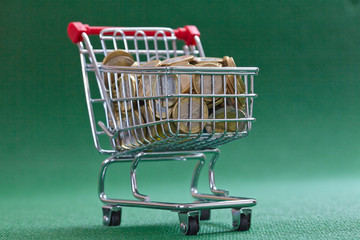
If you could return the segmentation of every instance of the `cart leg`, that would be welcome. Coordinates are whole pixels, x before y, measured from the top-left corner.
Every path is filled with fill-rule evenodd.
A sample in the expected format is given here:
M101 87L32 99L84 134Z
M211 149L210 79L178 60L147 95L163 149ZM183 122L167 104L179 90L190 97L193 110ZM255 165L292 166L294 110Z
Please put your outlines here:
M250 229L251 223L251 209L249 208L242 208L240 209L231 209L232 213L233 225L234 230L237 231L247 231Z
M220 150L218 149L214 149L213 152L213 156L209 164L209 185L210 189L215 195L220 196L228 196L229 192L226 190L222 190L217 188L215 182L215 174L214 172L215 164L219 156L220 152Z
M191 153L187 154L181 153L173 153L172 157L167 154L151 154L142 152L136 155L132 162L130 171L131 181L131 186L132 192L134 197L142 201L147 202L151 202L150 196L139 193L137 183L137 178L136 171L139 164L143 160L147 161L152 160L164 160L168 161L181 160L181 161L188 160L197 160L199 161L195 168L192 181L191 188L191 193L197 193L197 185L198 179L201 169L204 164L205 160L205 155L202 153Z
M102 207L103 213L103 225L108 226L119 226L121 222L121 207L117 206L104 206Z
M178 213L180 224L180 232L186 235L197 235L197 234L199 230L199 212L197 211L190 211L188 212L180 212Z

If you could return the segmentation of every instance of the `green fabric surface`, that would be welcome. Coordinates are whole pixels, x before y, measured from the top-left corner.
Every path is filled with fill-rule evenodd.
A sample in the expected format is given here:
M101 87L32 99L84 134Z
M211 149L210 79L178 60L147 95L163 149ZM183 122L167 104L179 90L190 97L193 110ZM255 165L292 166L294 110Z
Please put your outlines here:
M249 137L220 146L221 154L216 166L216 184L230 191L230 195L254 197L259 201L253 209L252 226L249 232L232 232L230 209L212 211L211 221L201 222L199 235L190 239L359 239L360 155L359 141L360 127L360 70L360 2L356 0L274 1L121 1L4 1L0 4L0 24L1 28L0 47L0 124L2 128L0 138L0 239L169 239L188 238L180 234L177 214L167 211L124 207L121 227L102 227L101 203L97 195L97 181L100 164L107 157L97 153L93 145L85 101L78 50L67 37L66 28L70 21L80 21L91 25L116 26L163 26L175 28L189 24L196 25L200 31L202 43L207 56L233 56L238 66L255 66L261 69L255 80L255 89L259 96L255 101L254 114L257 119ZM192 202L189 190L194 162L177 162L145 163L140 165L138 183L141 192L148 193L154 200ZM117 164L110 168L106 186L111 196L132 199L130 192L129 164ZM208 193L205 168L200 180L200 189Z

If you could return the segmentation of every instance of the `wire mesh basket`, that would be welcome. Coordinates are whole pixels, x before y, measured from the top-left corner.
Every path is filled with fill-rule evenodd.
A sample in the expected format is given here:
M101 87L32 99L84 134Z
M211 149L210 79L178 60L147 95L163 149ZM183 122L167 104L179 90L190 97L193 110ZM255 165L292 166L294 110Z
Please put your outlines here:
M99 152L112 155L103 162L100 173L99 186L100 199L107 205L103 207L104 225L120 225L121 206L133 206L166 209L179 212L181 232L188 235L198 234L199 228L199 220L210 218L210 209L223 208L232 208L234 230L246 230L250 228L251 209L256 203L255 199L245 198L229 197L227 191L218 189L215 185L214 174L214 166L219 154L217 147L228 142L247 136L255 119L253 115L253 103L256 96L254 89L254 78L258 72L257 67L237 67L231 57L215 58L206 58L200 40L200 33L194 25L176 29L160 27L156 28L140 27L133 28L119 27L92 27L74 21L68 25L69 38L79 46L83 78L91 128L95 146ZM136 168L140 161L179 160L198 160L191 185L191 194L199 202L186 204L154 202L148 196L138 192L136 180ZM108 199L104 189L105 174L108 166L115 162L132 162L131 171L131 186L133 194L137 200ZM197 189L198 178L207 153L212 154L209 167L209 184L212 194L200 194ZM90 35L98 36L100 41L90 41Z

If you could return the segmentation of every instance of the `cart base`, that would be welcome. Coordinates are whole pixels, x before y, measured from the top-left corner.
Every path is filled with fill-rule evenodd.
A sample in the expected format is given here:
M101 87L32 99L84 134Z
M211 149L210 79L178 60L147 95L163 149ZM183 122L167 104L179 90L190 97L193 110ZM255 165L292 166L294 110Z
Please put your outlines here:
M216 188L214 177L214 166L219 154L219 149L209 149L201 152L196 151L156 153L140 153L133 158L116 156L111 156L103 162L100 172L99 185L99 195L100 199L105 205L103 208L103 224L107 226L118 226L121 222L121 215L122 207L136 207L169 210L178 213L180 224L180 233L187 235L195 235L199 232L200 224L200 220L209 220L210 216L211 210L230 208L232 213L232 223L234 231L246 231L250 229L251 221L251 207L256 206L256 200L252 198L236 197L228 196L228 191ZM197 160L198 162L195 168L190 189L191 195L198 200L194 203L172 203L151 201L150 196L142 194L138 191L136 171L138 164L142 161L165 161L174 161ZM104 186L106 172L109 166L114 163L120 163L122 162L131 162L130 177L131 175L131 187L133 196L139 200L110 199L106 196ZM204 194L198 192L197 185L200 173L205 161L205 153L213 155L210 161L209 168L209 186L212 194Z
M204 203L197 203L195 204L184 204L186 205L179 204L175 207L176 203L172 208L168 205L169 210L176 212L178 212L179 219L180 225L179 223L180 232L185 235L197 235L200 229L200 220L210 220L210 211L216 208L207 208L210 206L205 207ZM231 208L232 222L232 224L234 231L249 231L251 224L251 208L247 207L242 207L232 208L229 206L233 204L231 202L229 205L228 201L216 202L221 204L222 208ZM102 207L103 213L103 224L106 226L119 226L121 222L122 205L106 205ZM162 204L158 202L156 203L145 206L146 205L139 205L136 207L147 207L156 208L157 204ZM134 206L131 204L125 204L125 206ZM253 202L252 207L257 203ZM184 209L180 206L188 206L184 208ZM189 210L190 205L193 210ZM159 209L164 209L166 208L157 208ZM254 201L254 199L248 199ZM247 203L243 205L248 205ZM217 209L221 207L217 207Z
M246 231L250 229L251 223L251 207L256 205L256 199L244 198L227 197L228 199L232 198L234 200L228 200L213 202L205 202L189 203L185 204L177 203L147 202L120 200L110 200L112 199L102 200L108 204L103 207L103 224L107 226L119 226L121 223L121 217L122 207L138 207L160 209L173 211L178 213L180 225L179 225L181 233L187 235L195 235L199 232L200 226L200 220L209 220L211 210L218 209L231 208L232 218L232 226L235 231Z

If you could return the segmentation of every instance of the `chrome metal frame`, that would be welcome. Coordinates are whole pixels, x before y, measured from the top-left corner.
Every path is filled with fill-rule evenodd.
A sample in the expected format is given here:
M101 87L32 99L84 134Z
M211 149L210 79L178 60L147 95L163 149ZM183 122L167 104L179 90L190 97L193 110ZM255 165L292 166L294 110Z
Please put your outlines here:
M251 198L237 197L232 197L228 196L228 191L218 189L215 184L214 166L220 152L218 149L209 149L201 152L197 151L192 151L157 153L147 153L143 152L138 154L133 158L115 155L108 158L101 164L99 183L99 196L102 202L109 205L132 206L150 208L156 208L181 212L205 209L236 208L251 207L256 205L256 200ZM137 185L136 169L141 161L184 161L187 160L197 160L198 162L194 170L191 185L191 196L203 202L197 203L187 203L189 204L174 203L154 202L150 200L150 196L139 193ZM131 162L131 168L130 172L131 178L131 188L134 197L140 200L132 200L112 199L107 197L105 191L105 179L106 173L110 165L114 163L123 163L126 162ZM198 193L198 180L205 161L205 153L209 153L213 155L210 161L209 168L209 181L210 189L213 194ZM228 201L226 204L217 201Z
M86 99L92 133L95 146L98 151L103 154L111 154L101 165L99 180L99 196L104 205L104 225L112 225L111 219L112 215L121 213L121 207L138 207L162 209L179 212L180 229L183 234L193 234L190 229L190 220L199 223L200 211L223 208L232 208L233 222L234 228L238 230L243 228L244 216L250 224L251 209L247 209L256 205L256 200L251 198L233 197L228 196L228 191L216 188L214 168L220 152L216 147L222 144L247 136L255 119L252 115L253 111L253 100L257 96L254 92L254 78L259 69L254 67L219 68L193 67L158 67L154 68L140 67L114 67L104 66L97 60L96 55L101 54L103 58L111 51L121 48L136 56L139 63L161 58L165 59L182 55L191 54L197 56L205 56L199 36L195 38L196 46L183 45L182 50L177 48L176 36L171 28L107 28L100 33L101 49L94 49L87 34L82 32L83 42L78 43ZM150 196L138 192L136 172L138 165L143 161L177 161L194 160L198 161L194 171L190 189L191 195L199 201L195 203L168 203L151 201ZM168 101L170 97L179 99L184 98L200 98L203 105L205 98L212 98L215 112L215 98L223 98L225 102L225 116L221 119L205 119L202 111L200 119L170 119L168 112L165 118L151 122L141 122L132 126L124 126L116 121L113 103L128 103L139 106L139 101L148 101L154 104L154 100L165 101L167 111L169 107ZM152 96L139 96L139 87L136 81L136 95L124 98L119 97L119 89L116 96L112 96L103 79L106 74L110 80L110 74L114 74L116 81L122 81L123 87L126 75L130 85L130 75L144 79L144 76L153 76L155 81L159 81L160 76L177 76L180 90L180 81L184 75L191 75L190 82L190 94L176 93ZM133 195L137 200L114 199L106 197L105 188L105 176L110 165L123 162L131 162L131 187ZM224 122L226 130L222 133L210 132L190 133L186 134L179 132L179 124L184 121L191 123L200 122L202 127L210 123L215 130L215 122ZM209 186L212 194L199 193L197 185L200 173L206 161L205 154L212 154L209 164ZM235 101L236 109L236 118L231 119L226 117L226 102L229 97L246 99L245 117L238 116L238 100ZM211 94L203 94L204 76L211 76L213 86L215 76L221 76L224 88L223 94L216 94L213 89ZM115 148L115 140L121 133L134 131L136 142L129 145L124 148ZM135 131L139 130L144 137L144 130L161 125L161 134L156 130L157 134L156 139L141 139ZM192 83L194 75L200 75L202 94L193 94ZM234 76L235 94L225 93L226 79L229 75ZM92 91L88 72L93 72L98 91L94 95ZM243 78L245 86L245 92L240 94L237 90L237 78ZM111 148L103 148L99 136L104 136L111 141ZM94 110L94 105L102 104L104 110L101 118L96 118L97 114ZM119 110L116 114L125 114L126 119L135 119L133 110L123 113ZM233 132L227 131L227 123L236 122L237 130ZM166 124L170 130L170 124L177 124L177 130L165 133L164 128ZM146 36L146 30L156 31L155 36ZM136 31L135 36L127 36L126 31ZM238 129L241 122L245 122L244 129ZM165 50L159 47L160 41L164 46Z

